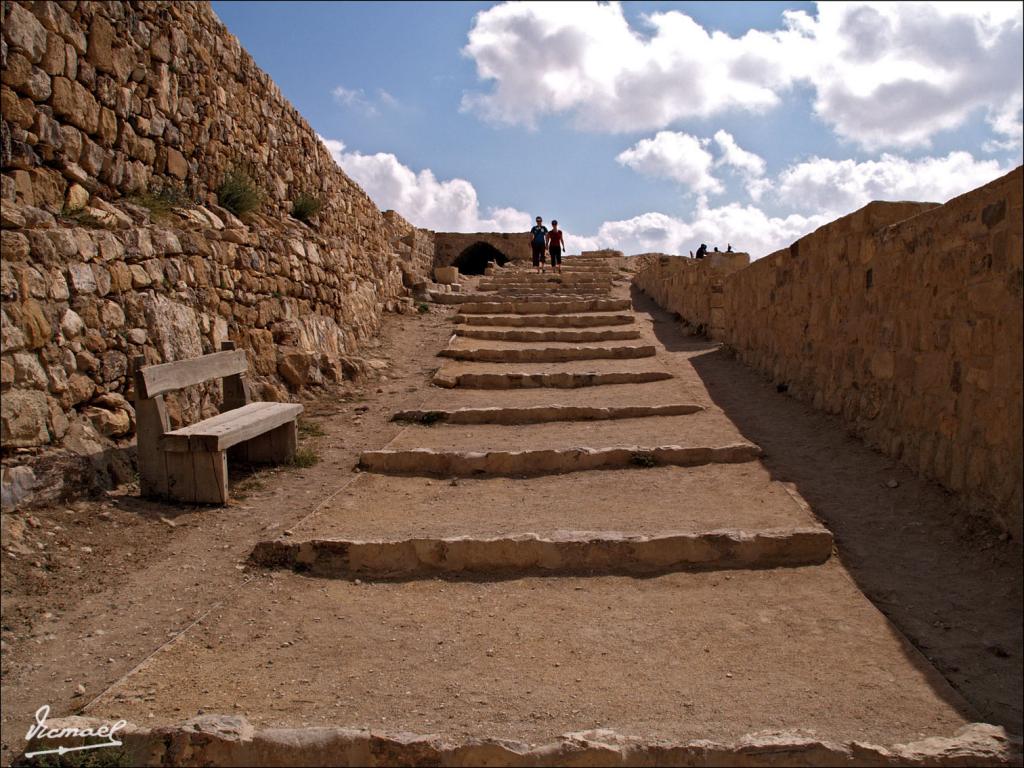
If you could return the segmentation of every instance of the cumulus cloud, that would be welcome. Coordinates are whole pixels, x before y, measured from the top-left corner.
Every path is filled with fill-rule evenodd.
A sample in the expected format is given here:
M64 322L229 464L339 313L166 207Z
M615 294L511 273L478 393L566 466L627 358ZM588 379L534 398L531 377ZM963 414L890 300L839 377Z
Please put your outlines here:
M492 208L482 215L475 188L469 181L462 179L438 180L429 168L416 172L399 161L395 155L388 153L366 154L346 151L344 142L320 137L335 160L350 177L360 185L381 209L393 209L416 226L442 231L466 232L487 231L527 231L531 224L530 214L509 207Z
M653 138L641 140L632 147L620 153L616 158L619 163L648 176L670 178L695 191L710 192L722 192L722 185L710 172L714 158L705 148L709 142L684 133L664 131L656 134Z
M546 113L573 112L579 126L596 130L629 131L663 127L683 117L711 115L728 108L763 109L779 102L775 90L784 84L772 39L754 30L738 40L721 33L709 33L685 14L673 12L648 16L652 34L648 40L629 27L619 3L528 2L499 4L477 15L464 52L475 61L480 79L493 82L493 91L466 95L462 106L489 119L532 126Z
M338 85L331 92L332 97L337 103L370 116L380 115L380 107L393 108L398 106L398 102L390 93L383 89L378 89L374 96L368 96L363 89L351 89Z
M774 183L772 193L779 203L795 210L820 211L835 215L844 215L874 200L907 200L944 202L990 181L1011 170L990 159L977 160L968 152L950 152L946 157L928 157L912 160L886 153L877 160L858 162L851 159L837 160L816 157L789 167L782 171Z
M579 128L616 132L661 129L686 118L714 116L728 110L762 111L778 105L782 93L796 84L809 84L815 92L814 112L842 136L867 147L926 145L935 133L960 126L974 111L982 110L1002 141L1015 141L1021 131L1015 119L1024 98L1024 25L1020 3L821 3L815 16L801 11L785 11L782 29L767 33L752 29L740 37L706 30L680 10L644 16L646 36L631 28L619 4L501 3L477 15L463 52L475 61L479 78L491 85L490 90L465 95L462 107L490 120L534 126L546 114L570 114Z
M831 216L821 215L804 216L796 214L783 217L770 216L758 207L733 203L718 207L708 207L706 200L701 199L693 215L685 219L657 212L649 212L625 220L605 222L594 236L575 239L586 248L615 248L628 254L651 252L687 254L703 242L711 248L717 246L724 251L730 243L735 250L749 252L753 258L759 258L787 245L831 220Z
M714 139L720 150L721 154L716 164L730 167L735 169L746 177L752 179L761 177L765 171L766 165L763 158L738 146L733 136L724 130L719 130L714 135Z
M650 211L624 220L604 222L595 235L574 238L575 245L584 248L615 248L628 253L658 252L687 254L702 242L725 249L730 242L736 250L743 250L758 258L786 246L805 234L874 200L906 200L944 202L988 182L1012 170L992 159L976 159L968 152L953 152L945 156L910 159L884 153L879 160L862 161L815 158L792 165L773 177L762 175L764 166L747 157L724 136L716 135L716 143L724 149L716 165L734 165L750 176L748 190L756 204L761 197L785 215L772 215L760 205L735 203L711 207L705 194L698 197L694 212L686 218Z
M975 110L985 110L995 132L1005 131L998 118L1007 110L1019 111L1024 92L1023 15L1020 3L821 3L815 19L801 11L785 13L790 29L777 38L791 48L801 66L792 68L794 78L808 81L816 88L815 112L841 135L868 147L927 145L933 134L960 126Z

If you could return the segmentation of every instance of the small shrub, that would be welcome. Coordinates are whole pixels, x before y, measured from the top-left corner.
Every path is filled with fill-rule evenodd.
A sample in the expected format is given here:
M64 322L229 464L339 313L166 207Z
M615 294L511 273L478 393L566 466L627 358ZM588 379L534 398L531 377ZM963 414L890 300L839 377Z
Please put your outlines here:
M293 466L300 468L308 468L316 465L319 461L319 457L314 450L307 448L299 448L296 452L292 462Z
M430 309L429 305L425 302L420 302L417 306L417 311L421 314L429 313Z
M221 206L237 216L241 217L256 210L262 202L263 195L247 170L237 166L227 172L217 192L218 201Z
M421 424L426 426L430 426L445 419L445 414L440 411L427 411L418 417L417 421Z
M152 189L129 197L128 201L134 204L147 209L155 221L163 220L168 218L175 208L182 208L194 206L194 195L188 187L166 184L162 186L156 186Z
M303 222L308 223L312 217L316 215L320 210L322 206L321 200L315 197L305 194L301 194L293 201L292 212L292 216L297 219Z
M651 468L657 465L653 455L648 453L637 452L632 454L631 463L636 466L644 468Z
M123 749L113 748L99 748L97 749L71 752L61 755L45 755L32 759L27 759L18 764L40 768L116 768L130 765L129 757ZM101 740L87 739L82 743L105 743Z

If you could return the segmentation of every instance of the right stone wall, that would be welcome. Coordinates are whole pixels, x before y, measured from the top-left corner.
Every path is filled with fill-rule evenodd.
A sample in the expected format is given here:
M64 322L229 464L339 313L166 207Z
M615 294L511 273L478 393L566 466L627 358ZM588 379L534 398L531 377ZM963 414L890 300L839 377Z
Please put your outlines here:
M724 278L721 339L745 362L788 387L789 393L840 417L865 441L958 493L969 506L986 514L1018 538L1022 531L1022 444L1022 328L1022 168L940 206L917 203L873 203Z

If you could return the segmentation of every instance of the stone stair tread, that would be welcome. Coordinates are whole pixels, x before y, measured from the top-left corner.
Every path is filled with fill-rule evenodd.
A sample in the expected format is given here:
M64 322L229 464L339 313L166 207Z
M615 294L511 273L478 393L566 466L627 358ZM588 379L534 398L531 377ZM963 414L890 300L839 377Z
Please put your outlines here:
M660 466L701 466L713 463L743 463L760 459L761 451L757 446L747 442L719 445L690 445L641 443L606 447L572 446L549 448L462 450L430 448L388 448L360 453L358 466L361 470L381 473L454 478L488 476L520 477Z
M627 348L651 346L651 342L646 340L632 339L618 339L575 341L563 341L551 340L540 343L516 340L492 339L480 339L458 335L448 343L448 349L535 350L544 348L557 349L598 348L604 349Z
M532 363L519 363L515 364L451 360L443 362L442 369L448 374L471 373L527 373L544 372L553 373L570 372L581 373L623 371L665 371L656 357L615 360L586 360L562 362ZM637 396L642 397L642 392L638 389Z
M835 560L810 568L671 574L652 578L604 577L526 578L492 582L430 580L393 583L316 580L284 571L241 587L201 623L103 693L88 709L89 716L157 725L179 722L185 712L234 712L242 701L245 715L256 726L333 725L545 742L562 733L600 727L650 739L736 739L751 732L800 728L823 740L898 744L928 736L949 736L967 723L967 705L857 589L852 577Z
M640 329L634 326L611 326L587 328L526 328L462 325L458 325L453 330L456 335L464 339L469 339L536 344L544 342L589 343L608 341L623 341L639 339L641 335Z
M530 532L547 537L561 531L615 531L630 535L651 535L668 532L696 532L726 528L754 531L788 527L812 527L817 524L810 513L758 463L716 464L690 468L654 467L643 472L643 503L623 504L622 489L636 485L639 476L631 469L525 478L465 478L452 485L449 480L362 473L347 491L293 531L293 539L332 538L398 540L408 538L470 536L489 537Z
M707 411L688 415L643 417L632 419L577 422L555 422L513 426L491 425L436 424L432 426L412 425L387 446L392 449L410 449L425 448L450 451L506 451L545 450L584 447L597 448L676 445L684 447L717 446L746 442L743 437L729 419L720 412Z
M468 327L540 328L579 328L635 326L635 316L630 313L621 313L551 314L517 315L489 315L485 314L469 315L456 314L452 319L456 323L464 324Z
M527 389L491 390L467 388L442 389L434 387L419 407L427 410L438 409L474 408L503 406L519 408L557 404L604 407L613 406L650 405L681 402L690 402L706 405L706 394L698 390L693 390L675 378L641 384L614 384L568 390L542 387Z

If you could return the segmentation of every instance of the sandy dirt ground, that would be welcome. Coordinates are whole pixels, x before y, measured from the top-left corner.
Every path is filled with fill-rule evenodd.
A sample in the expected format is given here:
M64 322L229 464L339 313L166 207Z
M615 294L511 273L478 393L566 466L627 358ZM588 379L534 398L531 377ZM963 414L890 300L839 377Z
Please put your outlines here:
M672 372L670 381L565 390L440 390L429 383L440 365L499 370L508 366L446 362L434 355L448 343L457 306L433 306L426 316L389 316L373 356L391 362L381 379L307 399L300 446L319 455L315 467L265 469L234 479L232 504L222 508L187 507L140 500L131 485L103 498L16 514L25 531L2 555L2 761L9 764L37 707L46 702L56 715L80 712L173 723L202 712L239 712L265 724L353 725L534 739L599 725L641 735L728 736L764 728L801 727L834 739L867 738L886 743L953 731L962 721L985 720L1021 732L1021 549L961 512L952 497L844 433L838 422L799 403L707 342L690 336L643 296L635 296L638 325L659 342L658 356L643 364ZM809 513L787 505L781 482L789 483L838 539L838 557L821 567L720 574L445 582L352 583L249 568L245 561L256 541L316 534L387 537L567 529L684 530L731 518L750 528ZM370 476L351 472L360 451L391 446L427 428L391 422L392 413L406 408L544 404L610 404L642 389L657 402L696 402L715 411L670 419L726 418L733 432L765 449L765 461L748 465L578 473L573 477L457 481ZM626 371L644 360L594 361ZM570 364L532 364L530 370L559 370ZM454 435L476 428L434 425Z

